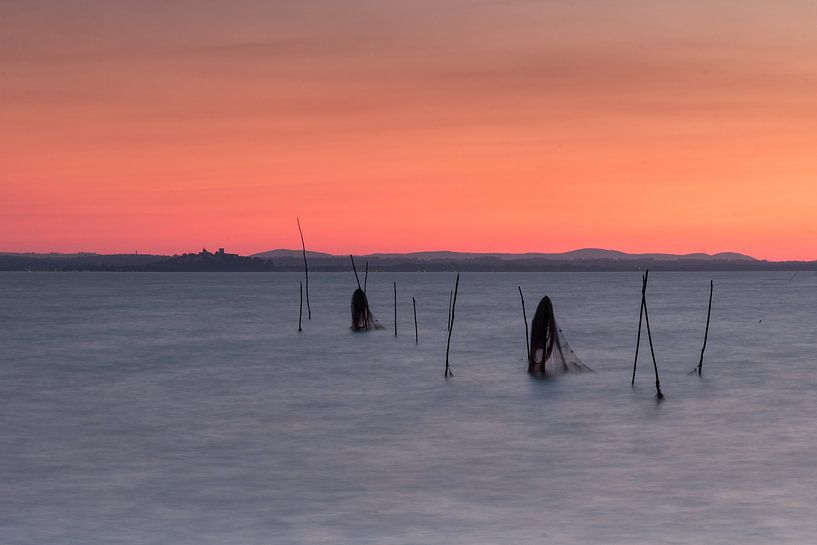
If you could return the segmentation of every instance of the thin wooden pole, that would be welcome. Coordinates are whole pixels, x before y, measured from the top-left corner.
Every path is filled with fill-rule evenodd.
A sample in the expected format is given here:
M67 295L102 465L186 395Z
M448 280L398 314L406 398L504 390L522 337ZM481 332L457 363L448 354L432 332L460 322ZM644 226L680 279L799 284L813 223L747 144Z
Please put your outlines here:
M417 319L416 306L416 302L414 297L412 297L413 309L414 318L415 332L415 344L419 344L418 328Z
M528 327L528 322L526 316L525 301L522 292L521 287L518 286L518 288L522 304L523 317L525 328L526 348L526 352L529 364L530 364L531 358L530 345Z
M636 348L634 362L631 384L633 387L636 375L637 361L640 345L640 341L645 301L645 294L648 271L642 277L642 297L641 301Z
M354 260L353 255L350 254L351 261L354 273L358 287L358 289L362 289L356 269L355 263Z
M300 223L298 218L296 218L297 223L302 244L302 252L304 264L305 279L306 285L306 298L308 313L308 319L311 320L311 308L309 300L309 291L308 270L306 254L304 239Z
M452 335L453 325L455 317L455 309L457 297L459 278L460 276L458 272L456 279L455 286L453 293L453 298L451 307L448 331L448 338L446 352L445 370L444 377L453 376L453 374L450 369L449 357L451 336Z
M648 314L648 310L646 300L644 297L643 304L644 316L652 358L654 365L656 384L655 382L657 392L656 397L660 400L664 398L663 394L660 387L660 382L656 358L655 357L653 344L651 336L651 331ZM645 281L645 288L646 286L646 279Z
M303 303L303 283L299 281L300 303L299 312L298 331L301 332L302 330L302 325Z
M701 353L699 363L697 367L697 374L700 376L702 372L702 367L707 341L710 322L712 304L712 300L714 285L714 283L711 279L710 284L710 292L708 308L707 319L705 331L705 335L704 339Z
M396 282L393 283L394 291L394 332L396 338L398 335L397 312L397 293Z
M367 283L369 266L368 261L366 261L365 266L365 271L363 289L364 293L366 293L367 287Z

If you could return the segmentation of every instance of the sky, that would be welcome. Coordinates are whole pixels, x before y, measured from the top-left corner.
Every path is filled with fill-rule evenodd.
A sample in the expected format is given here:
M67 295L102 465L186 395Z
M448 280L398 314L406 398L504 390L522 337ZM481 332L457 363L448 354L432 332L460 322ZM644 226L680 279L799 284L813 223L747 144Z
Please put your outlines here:
M0 251L173 253L220 247L243 254L299 246L296 217L301 220L309 249L342 254L431 250L549 252L594 246L631 252L740 252L766 259L817 259L817 5L814 1L519 0L305 1L121 0L0 0Z

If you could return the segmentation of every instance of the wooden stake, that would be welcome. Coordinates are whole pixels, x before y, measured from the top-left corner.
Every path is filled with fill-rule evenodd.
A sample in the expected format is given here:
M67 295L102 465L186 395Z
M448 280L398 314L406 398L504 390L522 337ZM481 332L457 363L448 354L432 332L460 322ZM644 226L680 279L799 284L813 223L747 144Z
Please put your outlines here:
M450 369L449 357L451 336L452 335L453 325L455 317L455 309L458 290L459 276L459 272L456 278L455 287L453 291L453 298L450 310L450 317L448 329L448 338L446 352L445 370L444 375L446 378L453 375Z
M397 312L397 295L396 282L393 283L394 291L394 332L396 338L398 335Z
M300 223L298 218L296 218L297 223L302 244L302 250L304 263L304 267L306 287L306 298L308 313L308 319L311 320L311 308L309 300L309 292L308 271L306 253L304 239Z
M664 397L660 387L660 382L656 359L655 357L653 344L651 336L651 331L648 314L648 310L645 295L642 300L642 304L644 312L644 318L647 330L649 343L654 366L656 383L655 382L657 392L656 396L658 400L662 400ZM645 275L644 290L646 290L646 286L648 271Z
M302 331L303 297L303 283L299 282L300 301L299 314L298 331L300 332Z
M529 337L528 326L526 315L525 303L521 288L518 285L518 288L522 304L523 317L525 328L526 348L526 352L529 364L530 365L531 358Z
M637 361L639 350L644 309L645 299L645 294L648 271L642 277L642 297L641 301L636 348L634 362L631 384L633 387L636 375Z
M702 349L698 366L697 367L697 374L700 376L702 373L702 367L706 345L707 343L708 333L710 322L712 304L712 300L714 285L713 281L711 279L710 284L710 294L709 299L707 319L705 331L705 335Z
M413 309L414 318L415 332L415 344L419 344L418 327L417 323L416 302L414 297L412 297Z

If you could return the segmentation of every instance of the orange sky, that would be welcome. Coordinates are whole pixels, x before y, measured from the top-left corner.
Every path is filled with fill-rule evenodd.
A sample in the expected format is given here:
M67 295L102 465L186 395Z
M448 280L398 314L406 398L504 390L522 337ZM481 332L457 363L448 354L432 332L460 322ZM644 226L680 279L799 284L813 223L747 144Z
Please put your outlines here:
M0 251L180 252L221 246L242 253L299 245L295 217L300 216L310 249L340 253L445 249L465 251L562 251L582 247L601 247L634 252L737 251L768 259L817 259L817 4L809 1L767 2L564 1L484 0L298 2L264 1L6 1L0 8Z

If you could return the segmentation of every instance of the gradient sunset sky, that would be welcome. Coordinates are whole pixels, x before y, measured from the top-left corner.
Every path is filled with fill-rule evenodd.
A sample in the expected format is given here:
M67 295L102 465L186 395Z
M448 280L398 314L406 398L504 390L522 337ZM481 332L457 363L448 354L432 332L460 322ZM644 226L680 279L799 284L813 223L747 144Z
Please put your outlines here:
M299 245L295 217L300 217L310 249L340 253L429 250L557 252L582 247L601 247L633 252L737 251L768 259L817 259L817 1L740 2L453 0L417 1L222 1L0 0L0 251L74 251L171 253L223 246L240 254Z

